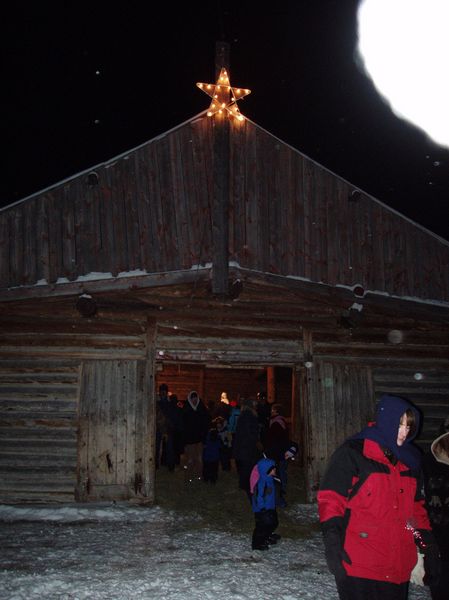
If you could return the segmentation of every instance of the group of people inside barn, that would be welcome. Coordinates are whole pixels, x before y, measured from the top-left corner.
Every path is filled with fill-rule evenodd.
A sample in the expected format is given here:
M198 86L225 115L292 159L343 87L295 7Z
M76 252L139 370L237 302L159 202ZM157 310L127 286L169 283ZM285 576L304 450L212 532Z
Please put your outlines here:
M220 466L223 471L231 471L231 459L235 461L240 487L250 495L249 481L252 468L263 453L273 458L279 464L282 475L281 479L286 482L286 474L284 453L291 445L287 420L283 415L282 405L269 401L264 393L257 394L257 399L240 397L236 400L230 400L224 391L217 406L213 402L205 403L196 391L191 391L185 400L180 400L176 394L169 392L168 384L162 383L159 388L156 405L156 467L165 467L172 473L177 465L184 469L187 481L202 480L206 483L216 483ZM280 503L285 505L285 485L282 490Z
M385 394L378 402L374 421L345 441L332 455L319 485L317 501L328 568L335 578L340 600L407 600L410 583L428 586L432 600L446 600L449 588L449 416L444 420L429 450L424 453L413 442L420 430L421 412L406 398ZM183 403L162 383L157 404L157 448L158 466L164 463L171 472L177 464L184 470L186 483L197 480L215 484L220 470L230 471L234 460L240 488L246 492L256 519L251 543L254 550L267 550L281 538L275 532L278 525L277 507L286 507L287 464L298 453L298 445L291 440L288 424L280 404L268 401L263 393L256 398L240 398L238 403L230 401L224 392L217 407L208 407L194 390Z

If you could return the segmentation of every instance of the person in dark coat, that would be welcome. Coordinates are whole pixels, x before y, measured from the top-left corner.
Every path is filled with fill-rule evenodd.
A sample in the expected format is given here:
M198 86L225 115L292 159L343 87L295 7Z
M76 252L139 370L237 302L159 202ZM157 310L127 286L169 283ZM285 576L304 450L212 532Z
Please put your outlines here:
M448 598L449 592L449 416L441 425L439 436L432 443L430 451L425 454L423 461L424 482L426 505L431 525L441 553L442 565L440 580L430 584L430 588L432 600L444 600Z
M237 471L239 478L239 487L246 492L249 499L251 502L250 483L250 478L251 472L254 466L261 457L259 434L259 427L256 409L256 402L249 399L241 399L240 403L241 407L241 412L237 422L236 431L234 435L233 446L233 455L235 459Z
M168 397L169 389L167 384L163 383L159 385L159 393L156 397L156 441L155 456L156 470L163 462L165 465L165 456L166 454L165 449L167 433L167 424L162 405L168 401Z
M182 427L184 444L183 467L186 472L186 478L190 481L197 479L201 479L202 473L202 456L203 446L209 427L210 419L208 410L196 391L191 391L188 395L187 399L182 409Z
M259 424L260 436L261 441L264 447L266 443L266 436L268 431L271 414L271 410L273 402L269 402L267 397L264 392L259 392L257 395L257 413Z
M231 411L231 407L230 402L227 396L226 392L222 392L221 396L220 401L214 412L214 417L222 417L226 422L228 424Z
M227 422L223 417L217 416L214 420L221 443L220 450L220 461L221 467L223 471L231 471L232 444L232 434L228 430Z
M179 440L181 435L182 427L182 423L181 412L177 404L177 396L166 393L160 393L157 408L162 416L163 422L162 429L163 459L161 462L166 465L169 471L173 472L175 468L175 464L179 464L180 448ZM160 423L160 414L156 421ZM159 387L163 388L164 384Z
M216 484L218 477L218 470L220 459L220 455L222 443L217 426L219 417L212 421L210 429L207 433L203 448L203 481L206 483L211 482L209 483Z
M266 456L275 460L277 467L277 474L280 480L278 503L279 507L287 507L286 499L287 483L287 471L288 461L286 457L286 451L290 448L291 444L288 425L286 420L282 414L283 408L281 404L274 402L271 406L271 415L269 423L269 427L265 437L264 452Z
M335 578L340 599L348 600L403 600L407 598L410 575L417 561L417 544L424 552L424 564L429 582L437 579L440 566L438 549L424 504L422 488L421 453L412 443L419 426L419 412L407 400L396 396L384 395L379 402L375 422L342 444L332 455L318 492L318 506L324 541L326 561Z

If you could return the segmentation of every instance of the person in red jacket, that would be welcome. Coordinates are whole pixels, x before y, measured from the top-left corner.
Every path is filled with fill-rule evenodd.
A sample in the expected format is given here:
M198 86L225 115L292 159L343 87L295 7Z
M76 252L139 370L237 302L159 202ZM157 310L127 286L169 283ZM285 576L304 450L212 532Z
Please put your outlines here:
M321 483L317 498L327 564L335 578L340 600L406 600L411 572L417 561L417 545L423 551L427 583L438 578L440 565L438 548L433 536L424 503L420 452L411 442L416 435L419 425L419 412L408 401L397 396L384 395L378 405L375 422L344 442L333 454Z

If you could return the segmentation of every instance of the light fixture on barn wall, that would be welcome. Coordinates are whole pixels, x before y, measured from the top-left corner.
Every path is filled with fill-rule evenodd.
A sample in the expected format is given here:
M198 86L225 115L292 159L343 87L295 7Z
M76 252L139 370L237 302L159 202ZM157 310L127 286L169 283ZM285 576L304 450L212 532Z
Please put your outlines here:
M393 329L388 331L387 336L388 341L392 344L399 344L403 342L404 340L404 332L401 330L397 329Z
M198 82L196 85L204 92L209 95L212 99L207 115L208 117L224 115L226 111L230 116L235 117L238 121L243 121L245 117L241 114L236 102L251 93L250 89L236 88L231 86L227 70L223 67L220 72L216 84Z
M313 358L311 353L306 352L305 354L304 352L304 367L307 369L311 369L313 366Z
M88 294L83 294L77 299L76 307L79 313L84 317L90 317L94 316L97 310L97 306L96 302L93 297Z
M98 185L99 183L99 177L98 175L94 170L87 175L87 185L90 187L94 187Z
M362 195L360 190L356 189L355 189L351 191L348 196L348 201L351 202L357 202L361 199Z
M229 296L233 299L238 299L243 289L243 282L238 278L229 283Z
M355 296L360 297L364 297L365 293L365 290L362 285L358 284L354 285L356 286L353 286L352 290Z

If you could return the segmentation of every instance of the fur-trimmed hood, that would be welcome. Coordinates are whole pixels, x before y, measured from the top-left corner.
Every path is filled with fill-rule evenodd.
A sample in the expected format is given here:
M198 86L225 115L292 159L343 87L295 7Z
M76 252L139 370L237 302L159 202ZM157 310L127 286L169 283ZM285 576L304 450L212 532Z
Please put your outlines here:
M438 437L432 442L431 447L431 451L436 461L444 464L449 465L449 431L444 433Z

